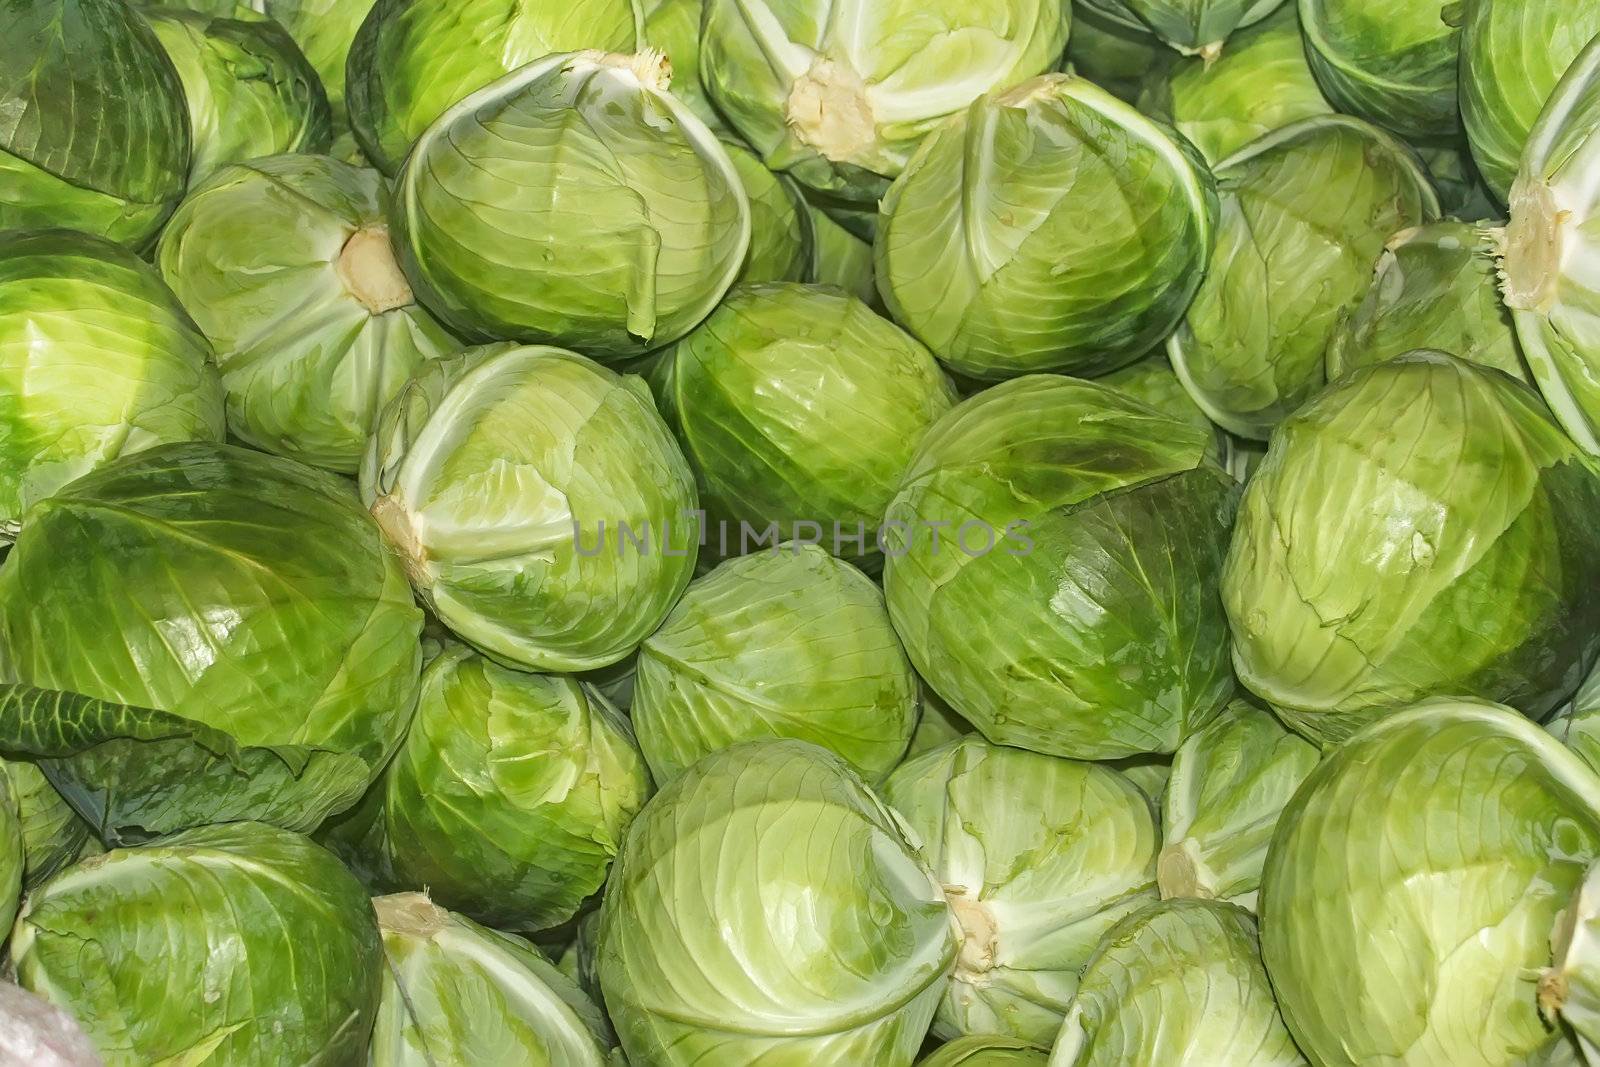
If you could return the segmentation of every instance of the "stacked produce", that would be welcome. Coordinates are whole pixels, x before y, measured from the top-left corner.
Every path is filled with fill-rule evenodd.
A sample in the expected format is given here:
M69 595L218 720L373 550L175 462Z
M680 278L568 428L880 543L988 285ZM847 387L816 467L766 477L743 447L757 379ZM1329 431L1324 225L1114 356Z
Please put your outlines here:
M167 0L0 0L0 1067L1297 1067L1600 1067L1600 0Z

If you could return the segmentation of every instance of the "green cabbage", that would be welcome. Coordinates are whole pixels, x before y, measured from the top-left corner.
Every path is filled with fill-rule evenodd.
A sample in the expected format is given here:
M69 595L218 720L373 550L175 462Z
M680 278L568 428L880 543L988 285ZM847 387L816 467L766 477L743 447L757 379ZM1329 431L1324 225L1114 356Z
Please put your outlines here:
M1132 361L1159 344L1180 321L1205 274L1218 209L1214 183L1193 148L1092 83L1068 75L1047 75L975 101L963 115L932 132L883 199L875 254L878 285L892 314L954 370L978 378L1003 378L1046 369L1093 376Z
M750 210L738 171L713 133L668 91L669 66L659 52L629 56L584 52L552 55L518 69L452 105L421 135L396 182L395 244L407 277L422 304L463 336L486 341L507 339L571 346L601 360L632 357L681 338L713 309L744 266L750 241Z
M1348 374L1283 423L1244 496L1222 584L1239 679L1297 730L1320 742L1338 742L1375 717L1430 695L1460 695L1503 701L1541 719L1571 695L1600 651L1600 479L1530 389L1503 374L1438 353L1417 352Z

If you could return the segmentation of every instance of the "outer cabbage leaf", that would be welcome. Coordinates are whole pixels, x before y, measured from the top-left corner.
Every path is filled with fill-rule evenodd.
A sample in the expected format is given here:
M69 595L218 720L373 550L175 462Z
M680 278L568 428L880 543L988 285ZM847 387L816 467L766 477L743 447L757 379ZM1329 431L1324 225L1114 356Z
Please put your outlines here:
M8 790L16 809L21 829L24 860L23 889L30 890L79 857L88 842L90 828L50 783L44 773L35 763L22 759L0 759L0 791Z
M1270 17L1234 34L1220 56L1188 56L1146 73L1137 99L1141 110L1172 125L1198 148L1208 162L1213 164L1234 154L1254 139L1296 121L1332 112L1309 66L1294 3L1287 3Z
M977 737L966 737L907 762L889 777L883 796L912 829L962 928L963 941L954 976L934 1018L933 1034L946 1040L965 1034L1005 1034L1044 1050L1052 1044L1078 985L1078 977L1102 935L1122 917L1155 897L1157 834L1149 801L1131 782L1105 767L991 745Z
M1284 4L1286 0L1117 0L1160 38L1181 53L1211 58L1221 54L1234 31L1265 19Z
M326 151L332 142L332 120L327 98L316 73L286 31L272 20L211 17L197 12L171 8L145 8L143 13L178 73L186 98L193 147L187 180L191 189L223 165L277 153Z
M1025 1042L996 1035L973 1035L960 1038L943 1045L930 1055L918 1063L918 1067L1046 1067L1047 1055Z
M820 1063L869 1063L877 1067L910 1067L916 1056L956 958L960 936L944 894L889 812L838 757L803 741L748 741L708 756L657 794L630 829L602 906L598 968L608 1007L630 1061L668 1067L758 1062L771 1067L807 1067Z
M1298 0L1308 58L1320 84L1338 109L1387 128L1404 137L1435 140L1450 137L1460 129L1457 94L1462 4L1451 0Z

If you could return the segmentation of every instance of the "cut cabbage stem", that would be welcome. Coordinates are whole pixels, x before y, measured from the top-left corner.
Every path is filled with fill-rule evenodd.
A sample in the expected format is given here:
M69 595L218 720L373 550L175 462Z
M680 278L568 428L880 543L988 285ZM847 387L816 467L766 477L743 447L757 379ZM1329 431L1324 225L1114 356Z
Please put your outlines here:
M336 268L339 277L348 292L373 315L380 315L414 303L413 293L395 257L387 225L377 224L359 228L345 241L338 258Z
M1522 180L1513 188L1510 203L1510 224L1502 231L1493 231L1492 235L1501 254L1501 279L1505 303L1513 309L1547 313L1555 303L1563 249L1562 227L1569 214L1558 207L1553 191L1547 183Z
M850 66L819 56L807 71L796 80L786 103L786 121L799 138L829 160L840 162L850 161L874 144L876 131L875 119L865 82Z

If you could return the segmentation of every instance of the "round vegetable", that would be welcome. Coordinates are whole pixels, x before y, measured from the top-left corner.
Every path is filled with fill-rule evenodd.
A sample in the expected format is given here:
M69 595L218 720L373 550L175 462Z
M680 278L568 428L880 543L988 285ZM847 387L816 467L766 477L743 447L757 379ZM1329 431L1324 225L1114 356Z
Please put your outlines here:
M808 540L871 567L877 564L879 523L900 478L927 429L953 404L954 391L925 348L852 297L826 287L772 284L740 287L697 330L672 350L656 373L658 400L696 474L708 520L708 549L722 557L789 540Z
M1210 175L1186 141L1175 140L1132 108L1079 77L1048 75L974 102L961 120L948 123L931 133L883 199L876 253L877 283L891 312L953 369L978 378L1002 378L1044 369L1095 375L1131 361L1160 343L1180 321L1205 273L1218 203Z
M379 174L322 156L282 155L224 168L182 204L161 239L157 260L163 275L216 347L233 435L250 444L307 463L353 474L378 414L422 363L460 347L414 299L392 253L387 224L388 197Z
M660 791L635 821L611 878L600 921L599 972L605 999L630 1061L670 1067L707 1063L852 1063L908 1067L915 1059L957 956L959 932L943 893L888 811L839 758L803 741L745 742L708 756Z
M991 745L970 735L907 762L889 777L883 797L910 825L963 930L963 943L952 982L934 1018L933 1034L948 1039L964 1034L1006 1034L1045 1049L1053 1042L1078 985L1078 976L1103 934L1124 915L1155 897L1157 835L1149 801L1129 780L1104 767Z
M1464 702L1425 704L1391 714L1331 752L1287 806L1269 852L1262 888L1262 951L1287 1024L1303 1051L1316 1064L1445 1064L1473 1067L1574 1062L1563 1034L1540 1018L1535 986L1549 961L1556 920L1600 852L1600 779L1555 740L1511 709Z
M192 188L225 164L278 153L326 151L332 140L332 120L327 98L314 70L284 29L271 20L222 18L175 8L147 8L142 12L177 70L186 98L193 146L187 181Z
M0 700L9 744L28 740L34 755L57 757L56 786L74 783L73 806L94 811L102 835L134 839L206 822L255 818L306 831L355 802L400 741L417 687L421 619L400 569L345 482L266 454L220 445L167 445L107 465L35 507L0 574L0 647L6 676L34 686L70 691L135 707L107 707L82 698L46 703L41 696Z
M574 671L606 666L624 658L657 627L690 581L697 551L693 476L639 379L621 377L578 355L555 349L495 344L429 363L383 412L360 473L361 492L419 591L439 620L462 639L514 666L537 670Z
M668 67L660 52L628 56L586 52L554 55L521 68L451 106L421 137L397 180L396 244L406 274L422 303L462 335L481 340L511 339L570 346L602 360L630 357L679 339L712 310L743 267L750 242L750 211L738 171L714 135L667 91Z
M1391 136L1354 117L1329 115L1303 120L1262 136L1215 168L1223 192L1221 222L1210 270L1183 323L1168 341L1168 356L1198 404L1222 427L1244 437L1265 440L1273 428L1324 384L1324 352L1340 316L1364 295L1386 240L1399 230L1436 219L1438 198L1414 154Z
M711 102L772 169L790 172L802 185L860 204L872 205L903 166L925 133L990 89L1005 89L1056 66L1068 38L1071 6L1056 0L990 0L978 6L963 0L935 0L918 4L892 0L707 0L701 34L700 81Z
M1457 78L1462 5L1452 0L1298 0L1306 51L1318 81L1338 109L1385 127L1405 137L1437 141L1458 133Z
M1241 682L1274 706L1295 729L1321 742L1339 742L1368 721L1431 694L1459 694L1503 701L1541 719L1572 694L1600 650L1600 532L1592 519L1600 502L1600 479L1530 389L1505 375L1440 353L1417 352L1348 374L1283 423L1244 497L1221 589L1234 634L1234 664Z
M1231 904L1185 900L1157 902L1127 917L1109 931L1084 971L1077 995L1050 1059L1050 1067L1122 1067L1129 1064L1160 1064L1172 1067L1304 1067L1305 1063L1283 1023L1258 952L1256 926L1249 913Z
M507 5L500 0L376 0L350 45L345 82L351 124L368 159L388 175L396 174L412 145L434 121L458 102L510 72L553 54L588 48L629 53L639 47L637 10L632 0L563 0L557 3Z
M222 396L208 343L159 275L132 252L99 238L64 230L7 233L0 237L0 416L0 530L9 539L28 509L74 479L118 458L163 443L222 439Z
M130 246L142 246L159 228L185 190L190 164L191 142L188 113L180 77L148 24L123 0L17 0L0 7L0 230L57 226L87 231Z
M480 1064L514 1061L533 1067L617 1067L622 1063L604 1016L588 997L523 939L486 928L434 905L425 894L411 893L377 898L374 902L386 964L370 1059L370 1067L434 1067L439 1063Z
M540 931L565 923L602 884L628 825L651 791L648 773L622 716L592 689L564 676L530 674L501 667L454 644L431 662L424 673L415 719L404 743L381 781L381 815L357 851L358 865L376 872L375 882L388 887L425 887L438 902L501 929Z
M1288 731L1272 715L1243 700L1233 700L1218 718L1188 738L1175 754L1162 803L1162 846L1157 873L1163 898L1188 897L1226 900L1254 910L1265 854L1282 809L1321 757L1315 746Z
M1220 710L1230 691L1226 628L1216 591L1235 499L1233 480L1204 458L1212 435L1181 419L1162 414L1113 388L1067 378L1037 374L991 388L958 406L930 430L888 511L885 586L891 617L919 674L993 742L1078 758L1106 759L1142 752L1168 752Z
M891 625L880 590L865 575L816 546L789 544L724 563L694 583L660 628L641 648L632 717L642 751L658 784L670 781L702 756L742 740L766 737L800 738L836 752L870 783L882 780L905 753L917 720L917 680Z
M381 947L369 900L360 885L328 852L298 834L253 822L196 828L138 849L117 850L74 865L31 895L12 935L9 957L21 985L72 1012L110 1067L184 1061L203 1048L212 1062L246 1065L359 1062L377 1009Z

